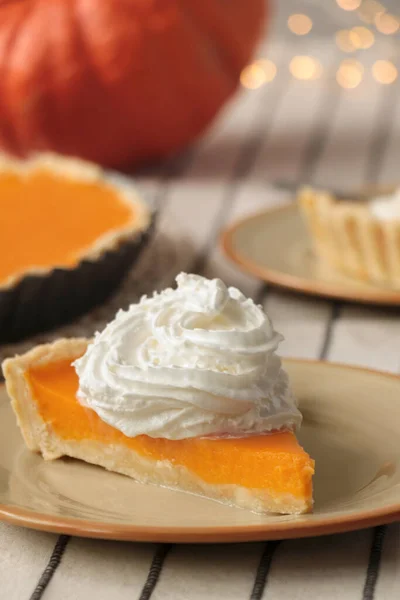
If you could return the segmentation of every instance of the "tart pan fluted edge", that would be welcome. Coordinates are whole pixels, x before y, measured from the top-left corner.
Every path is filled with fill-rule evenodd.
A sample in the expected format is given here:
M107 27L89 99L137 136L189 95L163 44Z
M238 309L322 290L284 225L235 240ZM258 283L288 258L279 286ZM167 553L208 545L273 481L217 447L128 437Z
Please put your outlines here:
M112 232L103 240L89 248L75 267L55 267L43 269L31 269L0 286L0 344L16 342L35 334L47 331L67 323L86 313L96 306L102 304L118 287L145 247L154 229L155 221L155 212L151 205L138 196L130 178L115 173L105 172L96 167L97 172L96 176L100 176L123 190L125 199L129 202L132 197L136 203L139 199L142 213L139 224ZM81 168L81 161L60 157L47 156L43 160L40 156L32 160L54 163L57 168L67 166L71 173ZM86 171L85 176L90 176L89 170L95 166L82 163Z

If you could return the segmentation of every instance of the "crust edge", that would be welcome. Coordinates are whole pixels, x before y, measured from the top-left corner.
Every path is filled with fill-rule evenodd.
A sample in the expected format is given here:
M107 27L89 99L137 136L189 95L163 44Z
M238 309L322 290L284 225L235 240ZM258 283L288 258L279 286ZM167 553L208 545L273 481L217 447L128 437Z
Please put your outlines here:
M48 457L46 450L50 450L51 446L50 442L51 436L49 429L40 416L32 400L29 386L25 378L25 372L29 367L47 364L55 360L71 359L76 357L80 352L84 352L88 344L88 340L84 338L71 338L69 339L61 339L53 343L40 345L23 354L4 360L2 364L2 369L5 379L6 390L11 400L11 405L16 415L17 422L27 446L31 451L42 452L45 458L57 458L63 454L52 451Z
M69 267L65 266L54 265L47 267L30 267L18 273L11 275L0 284L0 292L11 289L28 276L45 276L58 269L65 271L74 271L83 261L96 262L105 252L114 251L125 241L138 238L148 231L154 218L154 210L150 204L142 198L129 177L116 172L106 170L91 162L71 157L66 157L50 153L37 154L26 160L15 159L0 152L0 172L14 172L21 176L34 172L47 171L59 177L74 181L84 182L100 182L104 185L112 188L116 193L120 201L128 207L135 216L125 225L109 231L98 238L86 248L82 248L76 257L76 264Z
M400 289L400 262L398 248L398 239L400 235L400 224L397 220L384 221L376 218L363 203L354 203L344 200L339 201L329 193L307 187L300 189L297 195L297 202L302 214L315 250L316 255L329 264L338 271L354 279L396 289Z

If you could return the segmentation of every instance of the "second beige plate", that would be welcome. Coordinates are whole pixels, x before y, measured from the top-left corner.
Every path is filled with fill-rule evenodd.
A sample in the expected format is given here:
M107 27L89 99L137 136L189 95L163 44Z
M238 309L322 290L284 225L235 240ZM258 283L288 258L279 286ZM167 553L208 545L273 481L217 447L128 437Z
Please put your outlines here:
M83 536L140 541L201 542L230 542L290 538L346 531L400 519L400 379L395 376L337 365L291 360L285 362L304 415L304 423L300 433L300 441L316 461L315 490L315 510L313 514L301 516L264 516L226 506L195 496L139 484L130 479L78 461L64 460L45 462L41 457L25 449L4 386L0 387L0 519L34 528Z
M356 281L337 273L318 262L313 254L309 237L297 205L293 204L288 206L268 210L246 218L231 226L222 236L222 245L225 252L238 266L264 280L288 289L305 293L359 302L386 305L400 305L400 291Z

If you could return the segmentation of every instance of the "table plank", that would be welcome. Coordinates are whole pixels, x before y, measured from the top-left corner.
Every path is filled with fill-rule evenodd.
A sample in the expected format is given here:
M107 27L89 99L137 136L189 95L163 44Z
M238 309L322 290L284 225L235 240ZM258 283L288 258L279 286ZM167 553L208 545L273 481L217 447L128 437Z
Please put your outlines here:
M47 565L48 560L58 536L53 534L35 531L9 525L5 523L0 523L0 597L5 600L22 600L29 597L40 575Z
M344 306L338 319L335 324L333 333L331 346L328 356L329 360L350 363L372 368L395 372L399 371L400 363L399 350L400 328L399 310L381 310L372 308L352 306Z
M395 100L395 105L390 125L390 129L385 150L384 151L384 158L379 180L381 183L392 184L398 182L400 177L399 170L400 142L400 86L397 86L397 88L393 93Z
M387 528L385 543L383 548L381 565L379 577L376 585L375 600L398 600L400 585L400 524L394 524Z
M319 357L324 346L327 331L327 327L332 309L328 302L311 299L306 299L282 292L273 291L266 297L265 308L273 323L276 330L282 333L285 339L281 345L279 351L283 356L293 356L303 358L314 359Z
M361 599L371 539L371 530L366 530L353 533L300 540L288 541L281 545L274 557L274 561L270 571L267 600L280 600L288 597L290 592L290 600L308 600L312 598L328 600L350 600Z
M138 591L144 586L155 549L155 544L143 544L125 543L79 538L71 538L61 564L57 571L56 576L52 579L47 588L45 598L62 598L62 600L82 600L94 597L98 600L129 600L138 597Z
M340 91L332 82L332 76L337 59L337 51L330 45L323 42L319 44L311 44L309 52L324 64L324 77L315 81L303 81L291 77L287 92L282 100L269 137L265 141L255 162L252 179L270 182L283 180L292 181L305 176L304 158L310 145L319 134L319 128L323 127L323 135L329 124L326 117L335 107Z
M210 600L218 600L232 598L249 598L254 576L263 544L234 544L225 545L175 546L172 551L164 568L161 580L152 597L153 600L174 600L178 598L194 600L202 600L206 598Z

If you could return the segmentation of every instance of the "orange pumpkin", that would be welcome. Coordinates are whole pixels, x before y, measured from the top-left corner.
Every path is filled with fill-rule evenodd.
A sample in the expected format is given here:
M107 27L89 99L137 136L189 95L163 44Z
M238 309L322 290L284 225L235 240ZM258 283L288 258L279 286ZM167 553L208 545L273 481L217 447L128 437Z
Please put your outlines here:
M0 147L9 152L22 156L34 151L48 150L78 156L111 166L128 165L171 154L196 137L210 122L236 87L240 72L250 57L264 20L264 0L20 0L16 2L0 2Z

